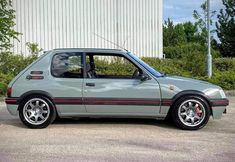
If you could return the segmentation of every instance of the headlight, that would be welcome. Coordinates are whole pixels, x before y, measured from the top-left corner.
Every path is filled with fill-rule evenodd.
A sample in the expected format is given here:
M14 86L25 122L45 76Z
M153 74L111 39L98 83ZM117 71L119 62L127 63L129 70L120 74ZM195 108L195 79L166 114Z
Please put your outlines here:
M222 89L220 90L219 91L222 98L226 98L226 96L223 90Z

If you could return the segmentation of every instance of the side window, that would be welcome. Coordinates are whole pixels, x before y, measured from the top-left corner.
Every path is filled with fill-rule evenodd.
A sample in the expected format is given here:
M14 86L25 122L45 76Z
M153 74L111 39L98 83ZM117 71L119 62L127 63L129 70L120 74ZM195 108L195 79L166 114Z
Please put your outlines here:
M86 57L86 69L88 78L111 78L128 79L137 78L140 74L140 70L131 62L126 58L121 56L109 55L97 55L93 54L89 55L89 53Z
M52 63L51 72L53 76L63 78L82 78L83 76L82 55L79 53L60 53L53 56Z

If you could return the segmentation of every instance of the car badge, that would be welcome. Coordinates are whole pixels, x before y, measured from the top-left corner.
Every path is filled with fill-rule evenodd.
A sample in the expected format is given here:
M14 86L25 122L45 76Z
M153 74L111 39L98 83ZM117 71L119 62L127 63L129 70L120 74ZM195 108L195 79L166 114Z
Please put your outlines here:
M172 84L171 86L170 84L169 89L173 91L175 88Z

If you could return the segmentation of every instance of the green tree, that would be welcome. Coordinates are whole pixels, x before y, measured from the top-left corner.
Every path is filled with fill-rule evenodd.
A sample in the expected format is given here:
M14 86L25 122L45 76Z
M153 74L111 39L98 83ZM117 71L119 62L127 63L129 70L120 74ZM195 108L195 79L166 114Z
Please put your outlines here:
M186 41L186 37L183 26L184 25L180 24L175 25L174 26L173 21L172 21L168 18L167 22L166 20L163 26L163 41L164 47L171 46L173 46L181 44L186 42L187 40Z
M27 42L26 45L28 49L28 50L30 53L32 57L38 57L39 54L43 49L39 47L38 43L33 43Z
M4 74L10 74L14 76L16 75L27 66L25 61L25 57L24 59L23 55L18 55L18 54L16 55L10 52L4 52L0 53L0 67L1 71L0 72Z
M219 48L222 55L222 56L227 57L235 57L235 16L235 1L233 0L223 0L223 4L225 7L225 9L221 9L219 14L217 15L218 19L218 22L216 23L217 33L221 43L220 42Z
M12 47L11 40L12 39L17 39L17 36L21 33L16 32L13 28L15 25L14 18L15 20L15 12L12 8L12 5L11 0L0 0L0 50L6 49L7 50L11 48Z
M201 6L201 13L196 10L193 11L193 16L196 21L196 23L195 23L197 26L201 34L201 42L202 44L206 44L207 42L206 43L207 37L207 23L208 15L207 6L207 2L205 1ZM217 11L210 11L210 25L214 24L213 23L213 17L215 16L216 12ZM216 31L214 30L209 31L212 33L213 33ZM213 36L212 39L210 40L213 40Z
M189 42L193 43L197 43L200 42L202 38L201 39L201 35L199 31L198 32L198 28L196 24L191 22L186 22L182 24L184 25L183 26L186 37L188 44Z

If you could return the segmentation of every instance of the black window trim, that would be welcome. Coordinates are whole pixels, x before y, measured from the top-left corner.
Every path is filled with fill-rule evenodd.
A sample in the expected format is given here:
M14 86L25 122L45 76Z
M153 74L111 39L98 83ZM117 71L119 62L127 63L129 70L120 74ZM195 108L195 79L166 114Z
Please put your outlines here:
M70 51L72 52L68 51L69 52L63 51L65 52L60 52L54 53L51 59L51 63L50 72L51 76L55 77L55 78L70 79L84 79L85 78L84 73L85 75L84 66L85 68L84 64L85 66L84 61L84 52L74 52ZM79 78L75 78L61 77L55 76L52 71L53 61L53 60L55 56L60 54L64 54L65 53L75 53L81 55L82 70L80 71L82 71L82 75L81 76L83 77Z

